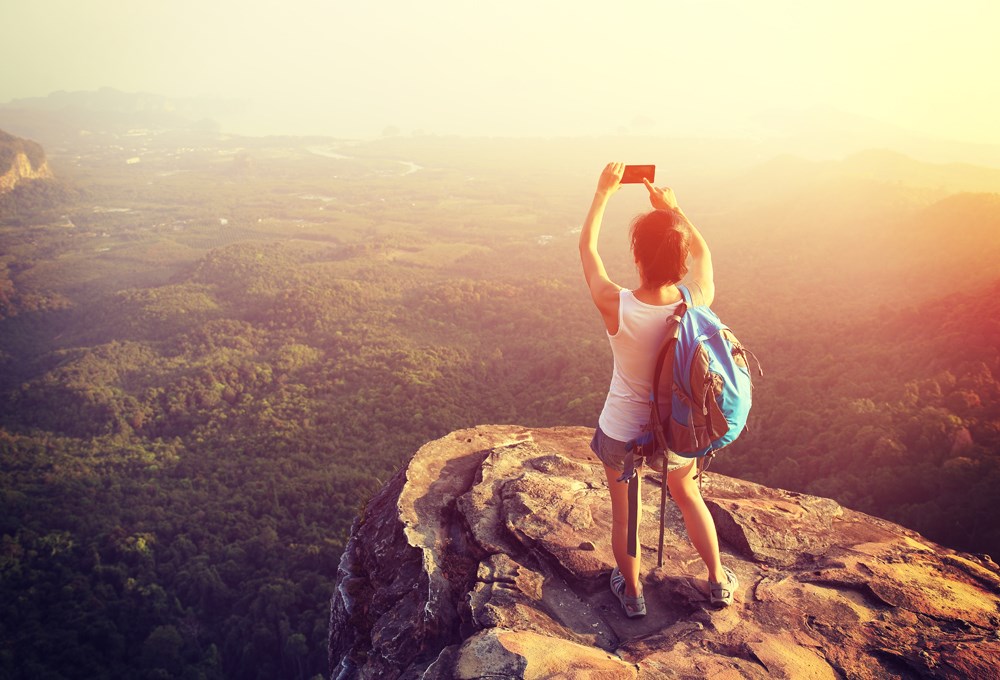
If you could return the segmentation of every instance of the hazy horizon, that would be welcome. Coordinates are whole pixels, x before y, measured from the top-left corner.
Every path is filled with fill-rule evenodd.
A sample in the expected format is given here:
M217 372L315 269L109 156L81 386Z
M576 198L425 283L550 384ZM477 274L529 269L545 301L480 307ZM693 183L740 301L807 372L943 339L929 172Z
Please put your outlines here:
M430 3L330 4L315 0L247 5L226 0L207 5L190 0L142 6L120 0L43 0L0 9L5 25L17 27L0 46L0 59L22 65L0 83L0 101L43 96L56 91L96 90L103 87L177 97L205 97L246 102L245 112L222 121L228 132L373 138L385 132L498 136L551 136L629 133L753 138L773 134L791 117L843 115L855 123L943 140L1000 144L1000 95L994 78L984 77L1000 60L992 29L1000 19L1000 5L965 0L944 6L915 7L895 0L870 6L855 1L831 6L777 3L763 7L726 0L675 3L643 2L613 9L596 3L577 4L572 9L520 1L490 6L453 1Z

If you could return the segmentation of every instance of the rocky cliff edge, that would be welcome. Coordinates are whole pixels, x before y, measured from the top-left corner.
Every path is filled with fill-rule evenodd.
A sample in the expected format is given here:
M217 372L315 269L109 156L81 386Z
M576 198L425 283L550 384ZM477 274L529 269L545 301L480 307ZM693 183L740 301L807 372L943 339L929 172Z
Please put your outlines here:
M1000 569L991 559L948 550L901 526L841 507L831 500L769 488L708 472L703 490L719 530L724 562L737 572L741 584L734 607L718 610L709 607L704 566L688 542L678 508L668 501L664 567L656 568L659 478L649 472L643 488L646 503L640 537L644 559L643 579L649 616L629 621L606 585L614 561L609 547L610 504L602 467L588 448L591 430L580 428L528 429L512 426L485 426L456 432L423 446L369 503L355 525L340 563L331 607L330 670L333 678L860 678L1000 678Z
M19 183L26 180L45 179L52 179L54 175L48 165L42 147L33 141L21 139L0 130L0 193L11 191Z

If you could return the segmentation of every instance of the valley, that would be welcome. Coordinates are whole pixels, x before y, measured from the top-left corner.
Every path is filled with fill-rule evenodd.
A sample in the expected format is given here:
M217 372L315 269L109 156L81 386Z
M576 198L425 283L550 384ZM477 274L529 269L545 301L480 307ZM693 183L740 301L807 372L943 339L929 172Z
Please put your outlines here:
M595 425L611 370L610 350L580 274L576 240L600 167L612 158L658 163L658 183L669 183L714 250L719 313L764 364L748 434L719 457L712 470L776 487L831 497L853 509L886 517L960 550L999 554L1000 528L994 518L1000 480L1000 181L996 168L924 164L885 151L822 163L772 155L746 145L635 138L510 140L409 136L361 142L318 138L245 138L208 130L126 127L67 132L42 141L59 187L23 186L0 201L0 580L1 669L22 661L23 677L132 677L164 669L175 677L310 677L326 669L327 604L343 544L359 507L425 441L483 422L531 426ZM629 287L636 282L626 238L628 221L648 205L640 187L616 194L605 220L601 249L612 278Z

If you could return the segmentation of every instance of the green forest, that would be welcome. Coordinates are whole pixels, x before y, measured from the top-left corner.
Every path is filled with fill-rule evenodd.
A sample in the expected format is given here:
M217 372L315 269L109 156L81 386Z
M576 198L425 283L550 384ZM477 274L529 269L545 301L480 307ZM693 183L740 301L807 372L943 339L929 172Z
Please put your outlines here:
M719 456L712 471L837 500L846 506L901 523L952 549L1000 555L1000 286L1000 199L995 170L934 166L879 153L826 164L783 158L760 164L739 153L714 166L681 142L632 139L579 141L401 138L347 145L320 139L246 139L187 131L111 142L97 135L48 155L59 184L24 186L0 203L0 676L14 678L311 678L326 674L328 605L340 555L360 507L422 444L456 429L489 422L541 426L596 424L611 371L611 351L580 274L575 238L602 162L612 150L676 159L677 196L713 248L718 287L716 310L762 362L748 434ZM624 237L628 219L645 206L641 194L622 191L609 213L602 242L611 276L626 286L636 282ZM530 173L512 172L527 156Z

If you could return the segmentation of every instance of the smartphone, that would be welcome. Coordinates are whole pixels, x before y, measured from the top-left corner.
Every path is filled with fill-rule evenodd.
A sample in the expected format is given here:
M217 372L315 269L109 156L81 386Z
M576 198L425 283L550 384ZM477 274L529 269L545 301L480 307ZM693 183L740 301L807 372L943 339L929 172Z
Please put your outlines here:
M637 183L642 183L643 179L647 179L652 183L655 178L655 165L625 165L624 172L621 181L622 184Z

